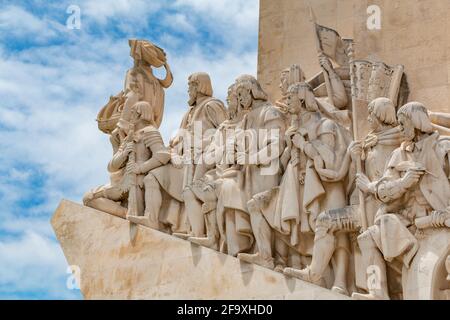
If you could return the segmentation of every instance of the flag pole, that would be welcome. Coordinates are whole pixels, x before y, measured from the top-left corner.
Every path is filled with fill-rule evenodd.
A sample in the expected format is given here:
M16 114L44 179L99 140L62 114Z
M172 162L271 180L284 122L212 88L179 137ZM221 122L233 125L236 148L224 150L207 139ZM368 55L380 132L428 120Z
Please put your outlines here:
M317 51L319 54L323 54L323 50L321 44L317 28L316 18L312 8L309 4L310 20L312 23L314 35L315 35L315 39ZM324 67L322 67L322 71L324 76L325 84L329 101L329 103L333 105L334 107L334 101L331 86L331 84L328 72L326 71Z
M359 140L358 131L358 126L356 114L356 106L357 102L356 95L356 83L355 74L354 57L353 40L349 38L348 51L347 53L349 58L350 72L351 87L352 107L352 126L354 141ZM361 230L362 232L366 230L368 226L367 224L367 220L365 202L365 196L363 191L360 188L358 193L359 199L359 208L361 223ZM362 161L360 157L356 161L356 167L357 173L362 173Z

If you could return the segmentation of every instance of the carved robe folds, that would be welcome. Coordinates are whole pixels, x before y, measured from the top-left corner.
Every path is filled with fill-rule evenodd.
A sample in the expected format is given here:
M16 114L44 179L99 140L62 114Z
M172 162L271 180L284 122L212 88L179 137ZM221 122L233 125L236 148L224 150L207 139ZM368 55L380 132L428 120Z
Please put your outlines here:
M417 227L413 224L415 219L430 215L434 211L444 211L449 209L450 203L450 184L447 176L443 169L446 165L443 161L447 152L445 141L439 142L439 135L435 133L417 143L403 143L400 148L395 150L387 166L387 170L377 187L378 198L387 204L377 214L374 226L370 227L368 231L387 261L391 261L395 258L401 257L404 265L408 267L418 248L417 238L413 235ZM399 182L401 178L411 166L422 164L426 171L418 184L407 190L403 189Z

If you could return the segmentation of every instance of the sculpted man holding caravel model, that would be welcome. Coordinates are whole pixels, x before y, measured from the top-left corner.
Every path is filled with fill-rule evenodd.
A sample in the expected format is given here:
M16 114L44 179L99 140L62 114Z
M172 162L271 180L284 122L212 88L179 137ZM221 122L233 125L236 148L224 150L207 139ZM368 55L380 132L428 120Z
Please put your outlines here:
M280 79L281 100L272 102L256 78L250 75L240 75L228 88L227 106L214 97L210 76L204 72L193 73L188 79L188 107L176 135L166 145L158 130L163 120L164 90L171 85L173 78L164 51L146 40L129 40L134 66L127 72L123 91L112 97L98 115L99 128L110 136L113 154L108 166L111 181L86 193L83 200L85 205L129 220L132 227L137 224L152 228L253 263L358 299L413 299L419 287L427 284L429 299L450 298L448 281L450 260L450 115L430 112L422 102L407 102L409 93L402 65L389 66L380 61L354 60L353 41L342 39L335 30L319 25L313 20L320 72L308 79L298 63L283 69ZM157 79L151 70L163 66L166 71L165 79ZM436 259L431 262L430 251ZM424 264L429 272L424 274Z

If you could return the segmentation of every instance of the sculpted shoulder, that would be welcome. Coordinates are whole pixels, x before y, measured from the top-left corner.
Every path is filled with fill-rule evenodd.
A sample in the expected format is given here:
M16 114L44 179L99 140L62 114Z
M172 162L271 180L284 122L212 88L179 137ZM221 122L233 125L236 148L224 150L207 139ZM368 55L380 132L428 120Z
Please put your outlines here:
M211 99L205 103L204 107L206 114L211 122L214 124L214 127L218 127L222 122L226 120L227 116L226 108L225 107L223 103L223 102L218 99L214 98Z
M324 118L318 129L318 134L324 134L328 133L335 134L338 126L337 126L336 122L330 119L326 118Z
M214 98L212 98L212 99L207 102L206 102L204 107L209 111L212 111L224 114L225 116L226 114L226 109L223 102L221 100Z
M389 161L386 166L386 168L395 168L399 163L403 161L404 156L403 155L404 150L403 150L402 146L400 146L393 151L390 157Z
M264 123L266 123L277 120L282 121L284 120L284 116L280 110L275 106L269 103L268 102L266 106L264 106L264 112L263 110L264 116Z

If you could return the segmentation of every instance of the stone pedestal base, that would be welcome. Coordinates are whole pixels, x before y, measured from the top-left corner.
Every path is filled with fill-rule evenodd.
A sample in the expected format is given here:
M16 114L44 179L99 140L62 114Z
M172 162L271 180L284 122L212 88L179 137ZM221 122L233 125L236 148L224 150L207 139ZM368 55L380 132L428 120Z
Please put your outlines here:
M261 267L244 263L233 257L217 252L142 226L137 226L137 233L134 243L130 243L130 227L128 221L63 199L57 209L51 222L69 264L79 266L81 273L80 289L86 299L349 299L349 298L314 285L294 279Z

